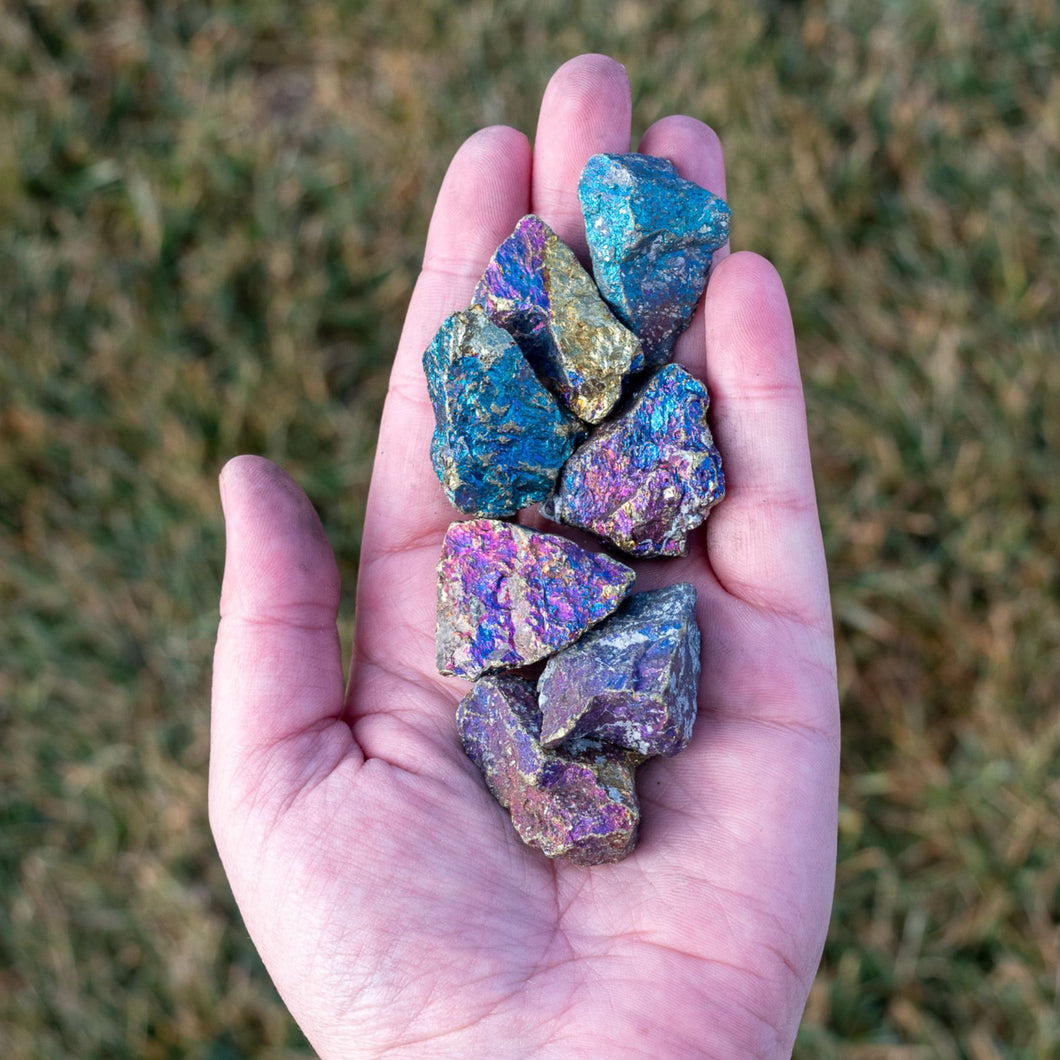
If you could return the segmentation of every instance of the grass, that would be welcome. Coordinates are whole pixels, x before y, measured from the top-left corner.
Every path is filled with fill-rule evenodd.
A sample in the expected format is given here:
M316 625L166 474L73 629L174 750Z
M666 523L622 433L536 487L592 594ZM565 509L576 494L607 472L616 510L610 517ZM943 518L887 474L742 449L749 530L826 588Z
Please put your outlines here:
M1060 306L1054 292L1060 257L1060 27L1054 4L1029 0L670 4L522 2L316 4L27 0L0 5L0 608L6 617L0 685L0 896L0 1032L10 1057L288 1057L308 1054L243 932L209 838L205 809L209 673L223 546L215 473L237 451L262 452L289 468L318 506L352 591L375 426L434 195L451 153L474 128L501 120L530 131L548 73L577 51L604 50L626 62L634 87L636 133L667 112L689 112L715 125L726 143L735 243L769 255L787 280L800 340L835 609L845 727L836 910L796 1051L801 1058L1045 1057L1060 1049L1060 775L1060 606L1056 464L1060 446Z

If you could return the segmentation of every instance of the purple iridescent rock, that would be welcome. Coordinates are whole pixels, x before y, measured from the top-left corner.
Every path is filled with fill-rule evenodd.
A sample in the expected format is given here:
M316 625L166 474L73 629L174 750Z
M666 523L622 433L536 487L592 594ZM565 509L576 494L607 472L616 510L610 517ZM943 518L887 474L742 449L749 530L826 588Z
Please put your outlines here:
M696 716L700 660L700 635L695 615L696 591L689 583L678 584L632 595L612 617L568 648L549 658L538 683L539 707L542 715L541 742L551 748L579 736L588 736L650 756L676 754L688 744Z
M592 740L580 740L565 748L545 749L539 741L541 718L532 684L517 677L483 677L460 703L457 712L457 728L466 753L478 767L496 800L510 811L514 827L522 840L552 858L561 857L584 866L619 861L633 850L639 821L634 775L636 756Z
M626 410L595 430L566 464L553 492L539 508L549 518L593 532L628 553L639 557L685 555L688 532L703 522L711 508L724 497L724 478L719 454L707 423L708 395L705 387L680 366L668 364L651 376Z
M534 686L531 682L514 676L494 675L480 678L457 707L457 730L467 754L479 769L497 801L506 809L519 799L519 793L539 779L547 753L541 745L539 738L541 718Z
M714 251L727 242L730 214L727 203L697 185L681 178L670 161L640 154L596 154L589 159L580 177L579 191L596 285L617 316L641 339L648 368L670 361L676 337L686 329L705 286Z
M508 515L545 497L583 428L577 421L562 410L550 392L539 381L516 343L508 333L490 321L481 308L474 307L448 316L424 354L423 363L436 421L431 447L432 462L448 499L459 509L473 515Z
M558 536L541 533L507 522L483 519L451 524L447 530L438 567L437 664L440 673L475 678L484 673L512 669L540 660L568 645L614 611L629 592L635 577L633 570L605 555L589 552Z
M594 424L604 418L620 396L624 375L643 366L640 341L614 317L575 255L538 216L530 214L520 219L513 233L498 247L474 293L473 302L483 307L490 318L513 336L539 376L548 380L564 405L581 419Z

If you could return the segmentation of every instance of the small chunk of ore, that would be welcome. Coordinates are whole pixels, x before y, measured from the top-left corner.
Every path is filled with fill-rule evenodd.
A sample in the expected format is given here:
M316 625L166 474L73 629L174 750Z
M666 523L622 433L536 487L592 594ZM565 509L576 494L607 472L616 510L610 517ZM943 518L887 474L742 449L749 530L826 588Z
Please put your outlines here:
M561 409L553 395L540 383L518 345L507 332L493 323L479 306L452 314L445 320L423 356L423 364L436 421L431 446L432 462L448 500L461 511L478 516L507 516L545 497L584 429L578 420Z
M687 746L696 719L701 637L695 615L696 590L687 582L631 595L609 619L548 660L538 682L538 704L542 715L541 742L550 748L580 736L589 736L650 756L672 756Z
M672 163L665 159L639 154L598 154L591 156L582 171L578 189L596 284L613 311L641 340L648 368L671 361L676 337L687 328L705 287L714 252L728 240L730 209L722 199L680 176Z
M637 557L680 556L687 553L687 534L705 520L710 509L723 498L725 486L720 457L707 422L709 397L705 387L680 366L669 364L657 370L623 411L597 428L567 461L553 491L539 507L546 517L592 532Z
M564 858L581 866L619 861L634 849L640 819L634 777L637 756L589 739L552 749L544 748L539 739L541 720L533 684L513 676L487 676L479 680L457 708L457 728L466 753L479 769L497 801L510 811L514 828L522 840L552 858Z
M601 553L592 553L559 536L538 532L505 521L481 519L452 523L446 533L438 566L437 665L440 672L474 679L484 673L514 669L537 661L568 645L615 610L630 591L636 575L629 567Z
M524 216L495 252L474 293L473 302L482 306L491 319L514 337L538 375L547 380L567 410L588 423L602 421L621 395L624 376L644 365L640 340L614 317L577 257L540 218L532 214Z

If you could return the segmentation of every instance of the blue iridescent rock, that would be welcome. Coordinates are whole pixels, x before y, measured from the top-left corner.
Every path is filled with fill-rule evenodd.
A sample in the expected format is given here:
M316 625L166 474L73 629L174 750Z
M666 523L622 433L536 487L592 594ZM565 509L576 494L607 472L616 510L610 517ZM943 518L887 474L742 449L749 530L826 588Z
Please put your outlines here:
M508 333L490 321L481 308L474 307L448 316L423 356L423 364L437 424L431 442L431 460L448 499L454 506L471 515L505 516L544 498L583 429L577 420L562 410L555 399L538 380L518 345Z
M531 214L520 219L513 233L498 247L474 293L473 302L482 306L493 321L513 335L538 375L551 385L564 407L590 424L602 421L620 396L624 377L644 364L639 340L612 315L591 278L574 254L538 216Z
M509 522L483 519L452 523L446 533L438 566L438 598L436 644L438 670L444 674L454 674L474 679L484 673L514 669L539 660L563 648L614 611L629 592L636 576L630 568L606 555L589 552L560 536L540 533Z
M486 677L479 680L457 708L457 728L464 748L500 805L510 810L513 826L522 840L552 858L562 858L585 866L618 861L630 853L635 845L639 820L634 775L636 756L593 740L579 740L564 748L545 749L538 740L541 722L533 684L515 677Z
M709 510L725 496L721 460L707 423L709 399L705 386L679 366L670 363L655 372L624 411L596 429L568 460L552 493L539 507L547 517L591 532L615 544L620 549L637 557L679 556L687 553L687 534L706 519Z
M700 635L695 615L696 591L688 582L632 595L609 619L548 660L538 682L538 705L542 715L541 743L551 748L586 735L646 755L672 756L688 745L696 715L700 662Z
M648 368L670 361L677 336L687 328L705 286L713 253L728 240L730 209L724 201L697 185L681 178L670 161L640 154L596 154L589 159L580 177L579 192L596 284L616 315L641 339Z

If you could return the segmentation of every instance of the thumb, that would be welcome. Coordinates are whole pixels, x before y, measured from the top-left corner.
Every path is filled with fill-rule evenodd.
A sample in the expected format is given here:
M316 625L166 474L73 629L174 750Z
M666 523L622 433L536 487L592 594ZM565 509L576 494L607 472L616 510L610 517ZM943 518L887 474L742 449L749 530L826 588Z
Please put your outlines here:
M214 661L210 770L210 813L215 835L221 845L231 822L248 808L273 807L273 815L286 806L299 791L357 749L347 725L340 719L343 705L343 670L336 621L339 598L339 572L319 519L304 493L281 469L261 457L242 456L228 462L220 477L227 539L220 622Z

